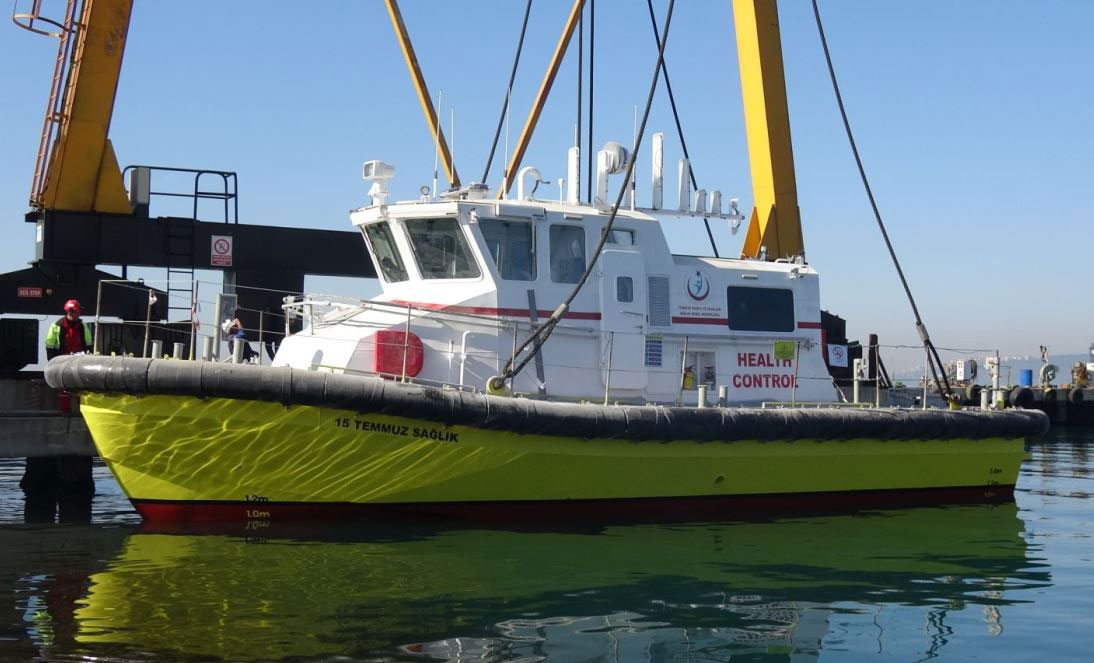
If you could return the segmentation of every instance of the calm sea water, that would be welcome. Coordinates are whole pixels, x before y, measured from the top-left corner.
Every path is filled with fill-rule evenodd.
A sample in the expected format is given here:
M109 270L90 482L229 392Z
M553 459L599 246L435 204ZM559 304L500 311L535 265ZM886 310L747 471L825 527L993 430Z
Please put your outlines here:
M90 525L22 525L23 503L17 484L22 462L0 463L0 659L66 661L374 661L670 661L923 660L1046 661L1091 660L1094 641L1094 510L1091 450L1094 431L1060 431L1030 445L1014 504L928 508L778 520L774 522L614 526L576 532L429 529L419 525L349 525L295 532L168 533L145 531L104 468L96 468L98 490Z

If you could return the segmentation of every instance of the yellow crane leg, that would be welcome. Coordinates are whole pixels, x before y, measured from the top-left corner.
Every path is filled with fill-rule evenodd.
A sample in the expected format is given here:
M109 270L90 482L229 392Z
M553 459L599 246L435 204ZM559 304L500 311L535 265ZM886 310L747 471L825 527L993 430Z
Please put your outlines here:
M84 0L75 49L66 87L60 127L50 155L41 202L43 208L128 214L132 212L120 171L108 134L132 8L132 0Z
M755 207L751 215L741 255L746 258L759 258L763 247L769 260L804 255L804 246L797 198L784 72L776 0L734 0L733 4L743 103Z
M416 91L439 155L452 189L460 187L460 180L454 164L425 81L412 44L396 0L386 0L387 9Z
M582 14L584 0L574 0L570 13L555 49L528 116L517 141L514 151L505 172L505 183L496 196L501 199L511 187L515 171L519 168L533 134L573 33Z

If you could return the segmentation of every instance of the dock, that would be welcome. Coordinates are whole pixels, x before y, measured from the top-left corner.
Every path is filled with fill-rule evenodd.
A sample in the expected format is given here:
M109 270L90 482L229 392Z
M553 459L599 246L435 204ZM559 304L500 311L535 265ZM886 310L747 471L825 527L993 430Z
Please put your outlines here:
M0 379L0 458L41 458L67 456L84 456L91 457L97 455L91 436L77 405L73 407L48 386L42 378L36 377L29 379Z

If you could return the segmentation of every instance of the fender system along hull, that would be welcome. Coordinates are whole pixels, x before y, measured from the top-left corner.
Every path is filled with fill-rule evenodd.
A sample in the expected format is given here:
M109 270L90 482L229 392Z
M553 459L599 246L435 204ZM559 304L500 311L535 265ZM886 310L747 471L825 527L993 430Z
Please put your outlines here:
M644 518L666 515L732 517L763 511L809 511L828 506L885 506L894 504L1005 499L1010 496L1024 452L1024 436L1045 429L1038 413L1005 420L953 419L941 427L915 415L901 425L883 410L872 416L890 419L880 429L866 413L833 411L827 416L755 418L758 411L644 407L624 408L630 432L611 422L586 427L614 408L568 404L523 405L523 425L500 410L510 399L461 394L444 405L451 416L439 417L436 393L379 380L300 371L182 362L87 357L52 362L47 373L52 385L83 389L82 410L101 455L141 514L148 520L244 520L262 523L275 519L411 512L487 518L601 516ZM281 400L231 397L235 377L266 383L265 391L281 393ZM562 435L553 422L559 408L573 408L571 435ZM374 389L350 408L339 389L348 386ZM495 410L479 421L452 403L473 407L476 398ZM742 435L735 436L686 419L691 411ZM322 397L307 397L307 380L323 382ZM640 422L644 410L653 410L668 426ZM874 437L857 435L873 426L879 431ZM664 435L675 428L681 431L679 439ZM270 384L275 372L287 379ZM747 435L766 428L770 435Z

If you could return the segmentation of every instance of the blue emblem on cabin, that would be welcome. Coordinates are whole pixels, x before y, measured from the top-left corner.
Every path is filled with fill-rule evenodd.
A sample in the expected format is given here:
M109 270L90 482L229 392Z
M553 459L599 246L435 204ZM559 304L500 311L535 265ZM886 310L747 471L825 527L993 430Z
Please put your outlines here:
M701 271L696 271L693 275L689 276L686 286L687 293L694 301L704 301L709 294L710 287L709 280Z

